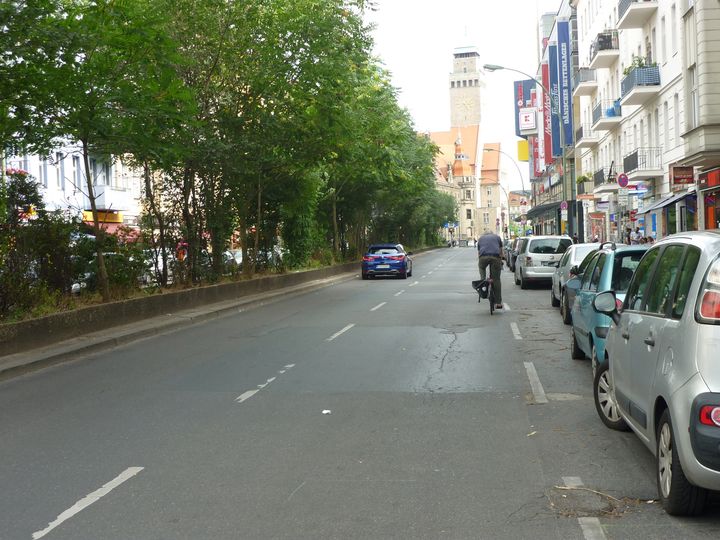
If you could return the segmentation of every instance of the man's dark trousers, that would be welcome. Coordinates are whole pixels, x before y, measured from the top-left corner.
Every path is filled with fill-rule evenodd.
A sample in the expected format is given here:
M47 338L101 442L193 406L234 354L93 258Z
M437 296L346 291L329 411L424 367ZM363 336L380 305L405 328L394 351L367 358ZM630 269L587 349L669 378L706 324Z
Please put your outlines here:
M490 276L493 281L493 288L496 304L502 304L501 272L502 268L502 259L498 256L479 256L479 270L481 279L483 280L487 279L486 268L489 264L490 268Z

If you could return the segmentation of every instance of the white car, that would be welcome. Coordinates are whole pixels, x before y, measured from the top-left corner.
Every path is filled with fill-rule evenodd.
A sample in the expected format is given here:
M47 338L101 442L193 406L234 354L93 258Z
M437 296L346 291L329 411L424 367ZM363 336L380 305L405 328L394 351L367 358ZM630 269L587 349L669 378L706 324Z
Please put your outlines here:
M622 308L618 309L614 292L608 291L598 294L593 301L594 310L612 317L605 348L606 366L597 370L595 378L605 377L606 399L595 406L616 409L621 421L610 423L598 409L601 420L609 427L616 429L631 428L655 456L658 493L663 506L668 513L676 515L694 515L703 511L709 490L720 491L720 300L720 231L701 231L681 233L667 237L649 249L642 258L629 285Z
M570 270L579 265L589 253L596 250L600 247L600 243L581 243L570 246L560 260L552 276L551 297L551 304L554 308L560 306L561 299L564 293L565 283L574 275Z
M515 284L520 285L522 289L526 289L529 281L539 281L550 282L556 267L565 251L572 245L572 239L567 236L530 236L525 242L521 242L515 264Z

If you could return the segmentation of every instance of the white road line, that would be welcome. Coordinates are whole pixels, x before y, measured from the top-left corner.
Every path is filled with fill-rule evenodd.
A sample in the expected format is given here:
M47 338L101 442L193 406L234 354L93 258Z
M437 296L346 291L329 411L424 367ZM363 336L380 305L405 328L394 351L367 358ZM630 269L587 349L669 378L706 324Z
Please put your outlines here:
M258 388L263 389L276 379L276 377L272 377L266 381L266 383L258 385Z
M290 369L294 367L296 365L294 364L290 364L283 366L287 369Z
M356 325L352 323L351 323L339 331L334 334L330 337L325 340L329 342L333 340L342 334L346 332Z
M567 476L569 477L562 477L564 483L566 487L575 488L584 486L583 485L583 483L580 477L573 477Z
M507 311L512 311L510 306L508 305L510 304L504 303L504 309Z
M428 274L429 275L433 274L433 271L429 271Z
M544 404L549 403L534 366L533 362L524 362L528 378L532 389L535 402L539 404Z
M405 291L406 290L402 290L398 292L393 295L396 296L396 297L404 293Z
M386 304L388 302L383 302L379 304L372 308L371 309L370 311L375 311L377 310Z
M77 502L70 508L63 512L43 530L32 533L33 540L40 539L52 530L84 509L88 507L117 487L137 474L145 468L143 467L130 467L115 478L98 489Z
M511 322L510 325L513 333L516 340L521 340L523 339L517 324L516 322Z
M606 537L598 518L592 517L579 517L578 521L582 529L585 540L605 540Z
M241 403L253 396L260 390L257 389L253 389L255 390L250 390L245 392L236 398L235 400L237 403Z
M411 287L420 283L417 281L413 282L413 283L408 286Z

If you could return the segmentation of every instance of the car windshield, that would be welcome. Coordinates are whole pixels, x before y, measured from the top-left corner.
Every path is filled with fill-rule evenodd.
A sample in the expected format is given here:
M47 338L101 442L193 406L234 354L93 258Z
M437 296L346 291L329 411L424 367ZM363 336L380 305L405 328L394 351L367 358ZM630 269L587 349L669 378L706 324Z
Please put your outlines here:
M371 246L368 251L369 254L380 255L396 255L401 253L397 248L389 247L385 247Z
M588 254L592 252L597 249L597 245L587 244L580 244L576 246L573 255L573 261L582 261L586 256Z
M572 240L568 238L567 239L563 238L550 238L546 239L537 239L531 242L529 248L529 253L540 254L560 254L565 252L570 245L572 245Z
M645 251L640 252L623 254L616 254L616 260L613 268L613 272L611 284L611 288L617 293L623 293L627 292L630 281Z

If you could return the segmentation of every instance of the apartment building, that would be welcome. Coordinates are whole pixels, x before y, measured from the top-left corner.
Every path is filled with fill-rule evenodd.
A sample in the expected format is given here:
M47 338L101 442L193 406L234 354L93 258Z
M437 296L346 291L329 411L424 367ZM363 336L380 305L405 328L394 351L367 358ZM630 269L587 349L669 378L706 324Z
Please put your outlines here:
M658 238L680 231L707 228L715 218L715 206L697 195L701 188L712 195L720 185L717 175L719 145L720 93L713 84L720 75L720 48L711 36L720 30L720 9L717 2L685 0L574 0L570 3L577 13L578 43L578 64L575 69L573 97L576 127L574 159L577 179L583 180L578 196L591 194L585 226L603 239L622 239L627 227L639 227L645 235Z

